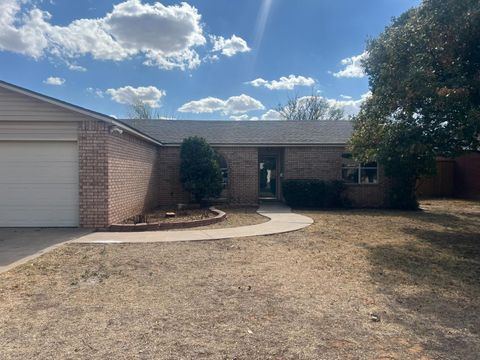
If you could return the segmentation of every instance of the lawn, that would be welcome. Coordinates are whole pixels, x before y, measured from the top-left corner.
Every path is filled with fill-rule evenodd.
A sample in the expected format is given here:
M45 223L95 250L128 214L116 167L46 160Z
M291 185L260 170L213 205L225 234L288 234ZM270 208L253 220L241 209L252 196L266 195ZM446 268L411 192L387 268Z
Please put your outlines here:
M424 211L411 213L372 210L307 212L316 222L311 227L294 233L263 237L205 242L98 246L88 245L68 245L0 276L0 359L7 359L111 359L435 359L478 359L480 351L480 203L436 200L422 203Z

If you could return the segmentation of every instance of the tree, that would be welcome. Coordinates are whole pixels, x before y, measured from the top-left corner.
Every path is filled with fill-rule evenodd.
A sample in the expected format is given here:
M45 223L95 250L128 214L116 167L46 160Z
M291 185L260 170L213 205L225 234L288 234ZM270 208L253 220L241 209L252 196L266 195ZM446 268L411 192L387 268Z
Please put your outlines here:
M139 101L130 105L129 106L129 112L128 114L130 119L161 119L160 114L156 111L149 105L143 102Z
M300 97L297 95L289 99L285 105L279 105L275 110L280 113L280 117L286 120L304 120L308 121L319 120L341 120L345 119L345 113L342 109L329 104L327 100L317 95Z
M415 195L415 185L418 178L435 173L435 160L437 156L454 157L466 151L478 149L480 130L480 3L476 0L424 0L421 5L408 11L392 22L379 37L368 42L367 47L368 56L364 62L365 70L368 76L372 96L364 102L358 115L354 119L354 131L350 146L354 156L359 161L375 160L384 165L385 173L393 182L390 197L391 207L415 210L418 206Z
M169 116L163 115L159 112L146 103L141 101L137 102L129 105L128 117L131 119L147 120L152 119L158 120L171 119L175 118L173 116Z
M181 146L181 164L180 169L181 181L183 188L194 196L196 202L200 203L205 199L219 197L222 190L222 176L216 155L214 151L204 138L196 137L191 137L184 140Z

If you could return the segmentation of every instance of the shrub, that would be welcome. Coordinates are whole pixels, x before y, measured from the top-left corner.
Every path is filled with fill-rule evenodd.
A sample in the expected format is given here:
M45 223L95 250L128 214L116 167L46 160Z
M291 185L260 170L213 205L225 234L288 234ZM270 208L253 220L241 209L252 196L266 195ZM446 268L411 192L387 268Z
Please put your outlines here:
M303 208L338 208L346 206L346 200L343 194L346 188L344 182L340 181L303 180L287 180L282 183L283 194L287 204L292 207Z
M205 198L214 198L220 196L222 189L222 177L220 167L216 155L214 151L204 138L196 137L191 137L184 140L181 147L181 164L180 168L181 182L184 189L191 193L197 203L201 203Z

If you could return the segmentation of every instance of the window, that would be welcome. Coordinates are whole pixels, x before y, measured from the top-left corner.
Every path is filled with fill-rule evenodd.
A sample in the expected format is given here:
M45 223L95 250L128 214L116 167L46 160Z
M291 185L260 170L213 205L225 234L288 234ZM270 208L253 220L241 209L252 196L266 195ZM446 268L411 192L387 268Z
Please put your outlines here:
M346 183L355 184L378 184L378 166L376 162L372 162L360 164L356 164L350 159L346 156L344 156L345 160L342 166L342 178Z

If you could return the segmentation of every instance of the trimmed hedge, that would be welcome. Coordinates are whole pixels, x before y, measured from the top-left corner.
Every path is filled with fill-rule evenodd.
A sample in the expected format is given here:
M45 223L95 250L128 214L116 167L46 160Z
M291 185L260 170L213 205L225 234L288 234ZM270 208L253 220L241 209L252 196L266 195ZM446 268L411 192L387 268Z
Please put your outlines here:
M285 180L282 184L283 195L287 204L292 207L303 208L338 208L347 206L346 200L343 194L346 189L346 187L343 181L301 180Z

